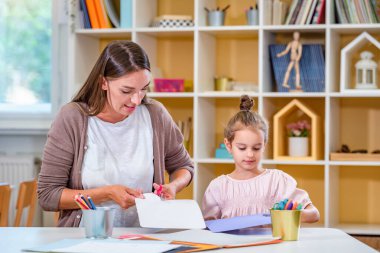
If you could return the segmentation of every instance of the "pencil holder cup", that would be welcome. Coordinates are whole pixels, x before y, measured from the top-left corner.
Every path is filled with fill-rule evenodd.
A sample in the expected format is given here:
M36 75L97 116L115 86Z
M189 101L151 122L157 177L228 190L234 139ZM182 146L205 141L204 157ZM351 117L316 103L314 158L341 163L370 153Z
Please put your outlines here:
M250 9L246 11L247 26L248 25L258 25L259 16L258 15L258 10L256 9Z
M272 233L273 237L281 237L282 240L287 241L294 241L298 240L300 224L301 212L300 210L276 210L270 209L272 225Z
M115 209L108 207L97 207L96 210L82 210L83 214L82 218L83 218L85 230L85 234L86 238L95 239L103 239L110 238L112 235L113 226L115 213Z
M208 25L211 26L223 26L224 24L225 17L225 13L224 11L216 10L214 11L209 11L208 14Z

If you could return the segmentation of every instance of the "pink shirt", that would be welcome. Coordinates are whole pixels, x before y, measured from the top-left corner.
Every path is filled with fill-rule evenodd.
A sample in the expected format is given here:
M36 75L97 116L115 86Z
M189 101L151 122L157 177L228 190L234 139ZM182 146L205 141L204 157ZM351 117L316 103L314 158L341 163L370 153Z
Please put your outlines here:
M255 177L245 180L236 180L227 175L222 175L211 181L204 195L202 203L202 210L205 220L227 218L265 213L269 213L269 209L273 207L274 203L281 201L283 199L288 198L302 204L304 208L311 203L310 199L306 191L296 188L297 184L295 179L281 170L273 169L266 169L263 173Z

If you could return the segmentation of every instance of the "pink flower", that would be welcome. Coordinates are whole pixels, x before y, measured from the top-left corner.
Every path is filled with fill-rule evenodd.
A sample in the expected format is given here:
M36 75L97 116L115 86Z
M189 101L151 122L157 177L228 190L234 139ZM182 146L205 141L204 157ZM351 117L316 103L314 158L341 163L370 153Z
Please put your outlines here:
M288 135L292 137L308 137L309 135L309 131L311 128L310 124L305 120L301 120L299 121L290 123L286 126L288 130Z

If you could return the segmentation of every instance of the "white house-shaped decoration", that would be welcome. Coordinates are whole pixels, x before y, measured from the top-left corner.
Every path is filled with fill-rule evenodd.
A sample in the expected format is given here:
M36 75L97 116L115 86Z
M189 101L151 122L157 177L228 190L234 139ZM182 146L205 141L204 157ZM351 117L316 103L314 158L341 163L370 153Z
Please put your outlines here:
M368 43L370 43L378 49L378 53L375 53L375 61L379 60L377 56L380 55L380 42L376 40L376 39L366 32L363 32L346 46L341 50L341 63L340 78L341 76L340 88L341 92L358 92L358 89L350 88L351 79L351 75L350 71L351 69L351 65L356 63L352 62L353 55L364 46ZM379 82L377 85L378 89L372 90L366 90L369 92L373 93L375 91L380 93L380 87ZM361 92L365 90L360 90ZM379 78L376 80L380 80Z
M294 99L274 115L273 124L274 128L273 131L274 135L273 142L274 160L317 160L320 156L321 134L320 121L320 117L310 108L298 100ZM300 115L304 118L306 117L309 122L311 126L311 133L309 139L309 155L305 157L292 157L288 156L287 151L287 146L288 138L286 129L286 125L291 122L289 122L289 118L293 118L293 120L297 120Z

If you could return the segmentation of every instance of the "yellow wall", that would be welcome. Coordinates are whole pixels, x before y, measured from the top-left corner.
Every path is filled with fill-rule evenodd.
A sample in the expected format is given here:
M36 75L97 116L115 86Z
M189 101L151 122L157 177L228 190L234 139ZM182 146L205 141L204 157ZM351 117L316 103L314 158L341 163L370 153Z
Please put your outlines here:
M339 170L339 207L340 205L339 215L341 223L355 223L376 224L380 224L380 217L379 213L380 207L379 195L380 191L380 172L379 167L364 167L366 166L358 167L342 167Z
M194 19L194 3L193 1L185 0L157 0L158 6L157 5L158 16L163 15L188 15L193 17Z
M380 123L380 98L342 98L340 101L340 136L341 144L348 144L351 150L356 149L366 149L370 152L374 151L375 149L380 150L380 133L379 129Z
M161 70L164 78L179 78L189 80L193 80L194 64L194 43L193 38L181 37L177 38L159 38L157 41L157 65Z
M252 82L257 85L259 76L258 71L258 39L255 37L248 37L244 38L239 38L235 39L229 38L218 38L216 48L216 76L226 76L232 78L236 81L245 82Z

